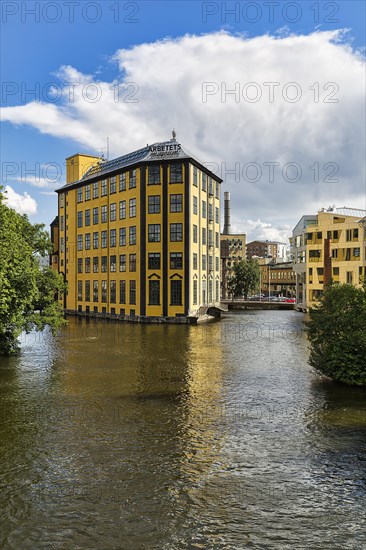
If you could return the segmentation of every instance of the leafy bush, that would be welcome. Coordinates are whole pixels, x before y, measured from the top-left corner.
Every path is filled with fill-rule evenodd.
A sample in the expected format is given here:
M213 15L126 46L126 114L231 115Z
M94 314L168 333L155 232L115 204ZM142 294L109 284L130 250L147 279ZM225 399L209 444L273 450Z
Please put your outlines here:
M309 362L318 372L334 380L352 385L366 385L366 293L365 288L357 288L348 284L332 284L326 288L319 306L311 309L309 313L310 321L306 323L308 336L311 346Z
M65 286L62 276L49 268L41 269L36 254L45 254L50 251L51 244L48 234L40 224L32 225L26 216L18 214L6 205L6 196L0 188L0 354L11 354L17 352L19 347L17 339L22 331L41 330L47 325L51 327L52 331L56 331L64 322L62 310L55 298L56 293L62 294L65 290Z

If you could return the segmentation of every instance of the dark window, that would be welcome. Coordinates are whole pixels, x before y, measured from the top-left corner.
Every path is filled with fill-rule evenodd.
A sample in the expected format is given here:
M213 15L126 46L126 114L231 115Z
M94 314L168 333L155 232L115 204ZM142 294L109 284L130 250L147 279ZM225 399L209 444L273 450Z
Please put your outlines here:
M194 224L193 227L193 242L196 243L198 242L198 230L197 225Z
M198 258L197 253L193 253L193 269L196 270L198 269Z
M110 194L116 193L116 176L114 176L110 178Z
M126 270L126 254L123 254L119 256L119 271L121 272L125 272Z
M111 229L110 232L110 247L115 247L116 245L116 229Z
M131 218L136 217L136 198L133 198L129 200L129 217Z
M212 196L213 196L214 192L213 191L213 183L212 178L209 177L208 179L209 185L209 195Z
M155 269L159 270L160 268L160 253L149 253L148 256L148 269Z
M182 269L183 265L183 254L181 253L170 253L170 268L173 269Z
M207 240L206 235L207 235L206 230L206 228L202 228L202 245L206 245Z
M85 226L90 226L90 209L86 209L88 210L85 210Z
M125 191L126 189L126 173L121 173L119 177L120 181L119 186L119 191Z
M148 227L148 242L160 242L160 224L149 224Z
M119 302L122 304L125 304L126 302L126 281L124 280L120 280L120 298Z
M193 169L193 185L197 187L198 185L198 172L197 167L194 166Z
M108 217L107 205L105 205L101 207L101 222L106 224Z
M193 196L193 214L198 214L198 198L195 196Z
M116 255L111 255L110 258L110 272L116 272Z
M101 196L103 196L107 195L107 180L102 180L101 183Z
M202 173L202 191L206 192L207 186L207 175L204 173Z
M156 195L154 196L149 196L148 199L148 212L149 214L160 213L160 195Z
M93 302L98 302L98 281L93 281Z
M126 246L126 228L124 227L119 229L119 245L122 246Z
M83 249L83 237L82 235L78 235L77 240L77 250L80 251Z
M91 265L90 261L90 257L86 257L85 260L85 273L90 273L90 265Z
M99 211L98 207L94 207L93 210L93 224L98 224L99 220Z
M130 296L129 303L132 304L136 304L136 281L130 281Z
M107 272L107 256L102 256L101 259L101 272Z
M170 212L174 213L175 212L182 212L182 194L173 194L171 195L170 196Z
M198 291L197 293L198 286L196 278L194 281L193 279L193 304L195 304L196 305L198 301Z
M202 200L202 217L205 218L206 218L206 212L207 210L206 205L206 201Z
M85 234L85 250L90 250L90 233L86 233L88 234Z
M85 186L85 201L91 200L90 199L90 185L86 185L88 186Z
M83 271L83 260L82 258L78 258L78 273L82 273Z
M183 228L183 224L181 223L177 223L175 224L170 224L170 241L173 242L179 242L183 240L183 234L182 236Z
M148 183L149 185L158 184L160 183L160 166L158 165L153 165L148 167Z
M102 291L101 296L101 302L103 303L107 302L107 282L106 280L102 280L102 284L101 287Z
M182 281L180 280L171 280L171 305L182 305Z
M119 202L119 219L125 219L126 217L126 201L124 200Z
M129 271L132 272L136 272L136 254L134 253L129 255Z
M110 203L110 221L116 221L116 203L112 203L111 205Z
M99 258L97 257L93 257L93 273L98 273L99 269Z
M131 170L129 173L129 188L135 188L136 186L136 170Z
M215 196L218 200L220 197L220 189L219 182L216 182L216 187ZM217 299L218 301L218 298Z
M83 214L81 211L77 213L77 227L80 228L83 226Z
M116 303L116 282L115 280L111 280L110 283L110 302L112 303Z
M183 181L182 172L182 164L180 163L175 163L170 165L170 183L180 183Z
M82 202L83 198L82 188L79 188L77 191L77 201L78 203Z
M202 270L206 270L207 266L206 257L206 255L202 255Z
M83 283L82 281L78 281L77 285L78 287L78 301L82 301L82 295Z
M160 281L158 280L149 280L149 305L159 305L160 303Z
M101 234L101 247L103 248L107 248L107 231L102 231Z
M99 234L98 232L94 232L93 235L93 249L98 249L99 243Z
M93 185L93 199L96 198L98 198L99 194L99 182L94 182Z
M85 300L86 302L90 302L90 282L91 281L87 280L85 282Z
M130 227L129 228L129 244L131 245L135 245L136 243L136 226L132 226Z
M216 207L215 210L215 221L218 225L219 221L219 208Z

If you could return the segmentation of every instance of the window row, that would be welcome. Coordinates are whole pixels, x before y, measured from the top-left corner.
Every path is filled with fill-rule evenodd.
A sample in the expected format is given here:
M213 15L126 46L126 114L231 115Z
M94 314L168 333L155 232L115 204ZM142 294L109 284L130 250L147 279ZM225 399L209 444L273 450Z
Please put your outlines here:
M203 304L213 303L214 298L216 302L220 302L220 285L219 280L215 280L215 288L214 285L214 281L210 279L208 281L208 286L206 280L202 280L201 285L201 299L200 303ZM196 278L193 282L193 304L198 306L198 294L199 296L198 287L198 281Z
M104 223L108 223L108 208L107 204L102 206L77 212L77 227L90 226L92 221L93 224ZM183 212L183 194L170 194L170 213ZM161 213L161 196L159 195L148 196L148 214ZM127 200L119 201L119 220L126 219L127 215ZM109 221L112 222L117 220L117 204L112 202L109 206ZM136 198L130 199L128 204L129 210L129 218L132 218L136 217ZM62 224L61 230L63 230L63 222Z
M104 248L108 248L108 230L100 231L100 240L99 237L99 232L88 233L84 235L77 235L77 250L79 251L91 249L91 235L92 237L92 249ZM128 229L128 234L129 238L128 241L129 245L136 245L136 226L130 226ZM119 229L119 246L127 246L127 230L125 227ZM117 230L112 228L109 232L109 247L112 248L117 246Z
M77 203L90 200L92 198L94 199L116 193L118 188L120 192L137 187L137 171L135 169L107 178L86 185L77 189ZM183 183L183 167L181 163L172 163L169 167L169 179L170 183ZM152 165L148 167L147 184L152 185L161 184L161 169L160 165ZM60 207L64 206L64 195L60 193Z
M127 271L127 258L128 260L129 272L136 272L137 268L137 258L136 253L128 254L114 255L109 256L78 258L77 263L77 269L78 273L90 273L91 271L94 273L103 272L117 272L117 258L118 260L118 268L121 273ZM170 269L178 270L183 269L183 253L179 252L172 252L170 255ZM148 253L148 270L161 270L161 253Z
M109 296L108 293L108 284L107 280L97 281L99 280L89 281L78 281L77 286L77 297L78 301L90 302L92 297L92 302L117 303L117 281L112 279L109 283ZM127 282L129 287L129 304L136 305L136 281L132 281L120 280L118 285L119 289L119 304L126 304L127 294ZM182 305L182 280L170 280L170 305ZM148 297L148 305L160 305L160 298L161 292L160 285L160 280L149 280Z
M78 301L91 302L91 291L92 293L92 301L105 303L109 302L112 303L117 303L117 282L113 280L109 282L109 297L108 294L108 284L106 280L100 281L96 280L92 281L86 280L83 285L83 281L78 281L77 286ZM119 303L126 304L126 291L127 287L125 279L124 280L119 281ZM129 304L136 304L136 281L129 281Z

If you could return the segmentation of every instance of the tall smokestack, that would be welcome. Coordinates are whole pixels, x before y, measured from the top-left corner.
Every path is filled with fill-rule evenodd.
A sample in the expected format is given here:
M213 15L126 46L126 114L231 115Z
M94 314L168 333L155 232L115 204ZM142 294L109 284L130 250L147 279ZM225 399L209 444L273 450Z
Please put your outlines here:
M223 234L228 236L231 232L230 217L230 192L224 192L224 223Z

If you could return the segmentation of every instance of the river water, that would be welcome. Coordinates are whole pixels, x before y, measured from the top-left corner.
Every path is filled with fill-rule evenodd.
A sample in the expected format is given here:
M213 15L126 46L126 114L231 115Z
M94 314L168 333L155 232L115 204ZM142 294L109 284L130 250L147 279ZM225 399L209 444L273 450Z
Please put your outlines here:
M231 313L220 322L198 327L126 324L72 318L55 339L48 332L24 336L21 356L0 359L1 449L0 493L1 517L0 547L4 549L124 549L219 549L338 550L366 548L366 389L344 387L318 378L307 364L308 347L302 324L304 315L293 311L254 311Z

